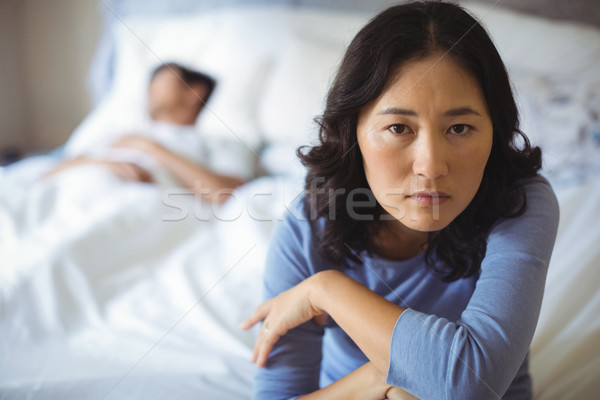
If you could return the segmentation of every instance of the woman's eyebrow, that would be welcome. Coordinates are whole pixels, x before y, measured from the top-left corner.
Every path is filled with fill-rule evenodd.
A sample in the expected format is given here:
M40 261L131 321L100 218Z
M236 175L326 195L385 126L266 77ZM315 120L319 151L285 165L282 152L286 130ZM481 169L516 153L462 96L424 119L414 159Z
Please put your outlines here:
M481 116L481 114L475 110L470 107L466 106L462 107L456 108L448 110L444 114L444 116L456 116L467 115L471 114L474 115Z
M418 115L415 111L396 107L389 107L379 112L380 115L385 115L392 114L397 115L416 116Z
M444 112L443 116L448 117L458 116L471 114L474 115L481 116L481 114L470 107L465 106L462 107L451 109ZM414 116L418 116L417 112L412 110L395 107L389 107L379 112L380 115L385 115L392 114L397 115Z

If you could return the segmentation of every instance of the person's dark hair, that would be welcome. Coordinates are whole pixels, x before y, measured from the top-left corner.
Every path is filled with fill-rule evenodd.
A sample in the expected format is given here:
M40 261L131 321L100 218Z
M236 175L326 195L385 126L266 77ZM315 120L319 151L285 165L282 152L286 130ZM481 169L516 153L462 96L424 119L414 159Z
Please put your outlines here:
M170 62L161 64L153 70L150 76L150 82L162 71L170 71L178 74L183 81L188 85L197 84L201 84L207 87L207 92L205 98L201 100L205 103L203 105L207 103L214 90L216 85L216 81L208 75L198 71L193 70L176 63Z
M541 150L532 146L519 128L518 112L507 73L499 54L485 30L477 21L458 5L441 2L412 2L387 9L375 17L358 33L349 46L328 94L324 114L316 119L320 126L319 143L311 147L303 146L296 152L307 169L304 204L305 211L317 218L311 219L312 233L321 255L337 267L350 266L348 260L361 264L358 254L365 249L369 252L369 240L377 233L384 210L376 201L366 179L356 133L359 112L380 95L399 66L410 60L416 60L438 52L451 57L475 77L482 89L490 114L493 127L492 149L479 190L467 208L444 229L429 234L426 251L427 265L434 274L446 282L469 276L478 271L486 251L487 236L493 224L502 218L520 216L526 209L525 193L518 180L536 175L541 166ZM346 204L348 193L361 187L364 199L375 206L361 208L361 215L372 215L372 222L350 217ZM323 225L318 225L317 220L323 221Z

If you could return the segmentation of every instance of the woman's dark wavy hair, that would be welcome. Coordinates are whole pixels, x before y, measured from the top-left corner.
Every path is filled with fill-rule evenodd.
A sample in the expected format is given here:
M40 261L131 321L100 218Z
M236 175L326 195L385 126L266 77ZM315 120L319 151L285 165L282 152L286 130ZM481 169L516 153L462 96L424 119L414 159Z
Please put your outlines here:
M364 250L370 252L369 242L381 225L377 223L385 212L375 199L366 179L356 133L359 112L381 94L399 66L408 61L423 58L434 53L442 53L456 61L476 78L483 92L493 125L493 141L491 154L486 165L482 182L474 198L467 208L444 229L429 234L426 250L426 259L429 269L442 280L448 282L473 275L478 270L485 255L487 237L494 223L500 219L519 216L526 210L526 195L518 180L536 175L541 166L541 150L537 147L532 147L527 138L519 129L519 117L506 69L495 47L483 27L459 5L442 2L411 2L387 9L375 17L358 33L349 46L328 95L324 114L316 119L320 126L319 143L314 146L298 148L297 154L307 169L304 204L306 214L310 212L313 238L321 255L335 266L350 266L348 260L361 264L359 253ZM366 202L374 206L361 208L361 215L372 215L372 221L351 217L346 206L347 195L354 189L361 189ZM323 221L323 225L317 225L317 220Z

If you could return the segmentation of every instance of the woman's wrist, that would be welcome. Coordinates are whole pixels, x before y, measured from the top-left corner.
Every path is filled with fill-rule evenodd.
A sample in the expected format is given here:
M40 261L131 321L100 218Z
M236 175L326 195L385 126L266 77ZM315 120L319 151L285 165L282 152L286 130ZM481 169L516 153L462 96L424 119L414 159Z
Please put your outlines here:
M371 362L367 362L349 374L334 382L330 385L317 391L298 398L304 400L336 399L379 400L384 399L391 386L385 383L385 377Z
M314 274L314 284L309 297L310 305L315 313L327 313L346 334L351 338L367 357L371 361L383 372L387 371L389 363L391 339L398 319L404 309L366 287L342 272L337 270L328 270Z
M345 275L339 271L335 270L327 270L316 273L312 277L312 284L309 289L308 296L312 307L316 314L329 313L329 304L331 300L331 292L327 289L331 287L333 280L344 279Z

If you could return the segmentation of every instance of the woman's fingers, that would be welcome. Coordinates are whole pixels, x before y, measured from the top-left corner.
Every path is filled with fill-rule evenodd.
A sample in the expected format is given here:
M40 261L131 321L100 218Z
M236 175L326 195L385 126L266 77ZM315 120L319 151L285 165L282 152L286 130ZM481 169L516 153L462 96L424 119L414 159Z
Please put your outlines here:
M260 331L254 346L252 355L251 362L256 363L261 353L261 350L262 344L264 340L265 330L265 326L263 322L263 326Z
M256 341L253 352L252 361L256 363L258 367L264 367L268 357L276 342L290 330L311 319L318 314L322 314L323 312L313 307L309 298L308 293L307 279L301 283L271 299L267 301L257 308L251 316L240 325L240 329L248 329L258 322L262 320L263 324ZM324 324L326 321L326 315L315 319L316 323Z
M268 305L269 301L267 301L259 306L247 319L240 324L240 329L245 330L249 329L257 323L265 318L268 313L270 309Z
M268 314L270 310L270 299L268 301L262 304L245 320L240 324L240 329L245 330L249 329L257 323L265 319ZM251 361L256 362L260 354L260 349L262 344L264 340L264 336L268 331L268 324L263 323L263 327L260 332L254 346Z
M278 341L281 336L273 330L269 325L268 321L265 321L262 328L257 341L255 345L253 358L253 362L256 362L257 367L261 368L265 366L269 355L271 352L275 343Z
M272 348L272 344L271 346L267 346L266 342L263 342L259 349L259 351L257 355L256 361L255 361L258 368L262 368L267 365L266 364L270 351Z
M252 314L252 315L240 324L240 329L248 329L263 320L262 326L254 346L253 353L251 361L257 364L257 366L261 368L265 366L268 357L274 345L279 339L281 335L278 331L280 330L278 322L271 322L275 325L270 325L268 320L264 319L270 314L272 301L271 299L259 306Z

